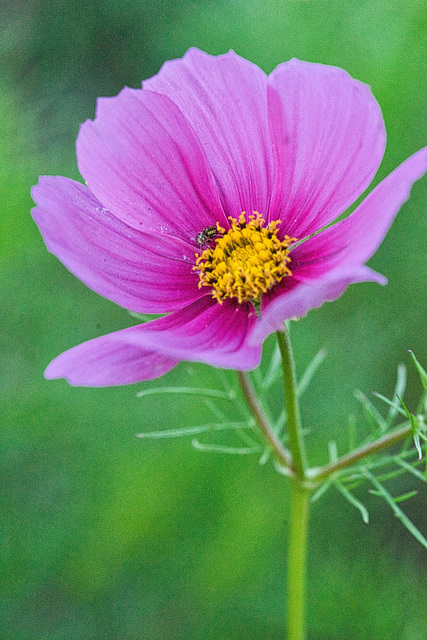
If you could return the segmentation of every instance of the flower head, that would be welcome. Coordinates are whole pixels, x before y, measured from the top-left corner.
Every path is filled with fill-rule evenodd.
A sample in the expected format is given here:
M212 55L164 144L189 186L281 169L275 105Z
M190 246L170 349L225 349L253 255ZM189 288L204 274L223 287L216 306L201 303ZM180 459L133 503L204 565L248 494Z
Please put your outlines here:
M66 377L74 385L93 386L125 384L161 376L182 360L198 361L225 368L252 369L260 362L262 342L269 333L282 329L284 321L339 297L349 284L369 280L384 284L385 278L364 265L378 247L414 183L427 171L427 147L411 156L375 188L349 217L331 225L368 187L382 159L386 138L381 112L368 87L338 68L293 60L279 65L269 76L233 52L214 57L192 48L182 59L167 62L156 76L144 82L142 90L125 88L117 97L99 99L95 120L83 123L77 142L78 166L87 186L63 177L42 177L32 193L37 206L32 212L48 247L75 275L98 293L135 312L168 315L80 344L57 357L45 371L48 378Z
M199 288L206 285L211 289L212 297L220 303L226 298L236 298L239 304L247 300L253 303L257 311L259 311L263 295L286 275L293 275L287 265L290 260L288 248L293 239L286 235L281 241L277 234L279 221L273 221L266 225L264 220L257 211L250 215L249 220L243 211L238 221L231 217L229 218L231 226L226 232L217 222L217 227L210 227L215 233L209 240L217 238L213 247L209 247L200 255L196 254L196 265L192 268L200 274ZM202 235L207 233L203 230Z

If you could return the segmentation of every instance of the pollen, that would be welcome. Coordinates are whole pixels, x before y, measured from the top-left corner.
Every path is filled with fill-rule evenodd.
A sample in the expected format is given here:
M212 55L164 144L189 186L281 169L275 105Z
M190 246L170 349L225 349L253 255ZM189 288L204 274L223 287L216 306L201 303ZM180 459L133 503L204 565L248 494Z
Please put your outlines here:
M297 239L286 236L281 240L278 235L279 220L273 221L266 226L263 217L257 212L253 212L248 219L243 211L238 220L229 216L230 227L227 232L217 223L217 237L214 246L209 246L200 255L196 253L196 265L192 268L199 273L199 288L207 286L212 288L212 296L221 304L225 298L236 298L239 303L249 301L253 303L257 311L260 309L262 295L287 276L293 275L288 265L292 261L289 255L289 245Z

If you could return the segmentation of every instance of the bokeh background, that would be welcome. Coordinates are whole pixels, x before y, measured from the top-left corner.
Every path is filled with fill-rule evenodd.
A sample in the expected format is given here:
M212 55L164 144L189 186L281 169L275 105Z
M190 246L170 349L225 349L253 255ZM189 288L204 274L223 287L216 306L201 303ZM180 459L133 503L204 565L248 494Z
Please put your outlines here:
M286 484L269 463L260 467L257 456L236 456L196 451L188 438L152 441L134 438L137 432L194 425L206 421L207 409L200 399L157 396L136 399L138 389L177 384L222 385L217 373L203 366L182 364L160 381L116 389L75 389L63 381L47 382L42 378L45 365L66 347L133 323L128 313L86 289L47 252L30 216L30 188L41 174L61 174L78 179L74 148L79 123L94 115L96 96L116 94L124 85L139 87L141 80L154 74L166 59L180 56L192 45L216 55L231 48L268 71L291 56L341 66L371 86L382 107L388 132L388 147L377 180L427 142L427 2L423 0L200 0L126 0L2 0L0 7L0 271L0 353L2 592L0 636L6 640L120 640L283 639L288 495ZM427 180L419 182L370 265L390 278L388 288L366 283L351 287L339 301L312 312L292 328L299 372L322 346L329 354L304 399L303 416L309 430L309 454L312 464L326 462L328 440L335 438L342 453L346 449L348 416L353 413L361 438L366 429L353 389L392 395L397 364L402 360L409 365L408 405L413 409L421 387L407 357L409 347L427 364L426 295ZM372 513L368 527L342 496L330 490L313 508L309 560L309 640L426 639L426 552L397 521L388 508L365 488L357 493ZM427 533L426 491L403 506L422 531ZM410 490L416 481L404 478L389 487L395 493ZM218 433L199 436L204 444L230 442ZM222 402L220 408L233 418L233 406ZM279 411L280 396L272 398L274 411Z

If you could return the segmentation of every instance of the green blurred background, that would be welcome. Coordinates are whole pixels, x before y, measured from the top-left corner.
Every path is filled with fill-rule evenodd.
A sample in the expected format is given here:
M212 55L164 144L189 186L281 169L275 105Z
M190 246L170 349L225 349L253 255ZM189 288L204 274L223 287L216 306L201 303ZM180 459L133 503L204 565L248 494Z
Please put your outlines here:
M265 0L157 1L3 0L0 6L0 240L1 358L0 362L2 586L3 596L0 636L6 640L124 640L276 639L283 638L285 561L288 501L287 485L269 464L260 467L257 456L231 456L195 451L189 438L151 441L135 439L135 432L201 424L208 414L202 402L166 396L136 399L138 389L180 383L219 386L218 374L204 366L182 364L161 381L115 389L74 389L63 381L45 382L42 370L55 355L74 344L133 323L126 312L88 290L48 254L30 216L30 188L41 174L60 174L77 178L74 144L80 122L94 115L96 96L116 94L125 84L136 88L167 59L180 56L192 45L214 54L233 48L268 71L291 56L341 66L371 86L383 109L389 141L378 179L427 142L427 0L294 1ZM361 436L366 432L353 389L392 395L397 362L408 362L408 347L427 363L426 296L427 180L419 182L370 265L389 277L389 287L362 284L351 287L339 301L312 312L294 327L293 335L299 372L322 346L329 354L304 400L303 417L310 430L308 445L311 464L326 462L328 440L336 438L340 452L346 451L348 414L355 414ZM330 491L313 507L309 567L309 640L426 639L426 554L383 503L363 490L358 493L372 513L369 527L341 496ZM425 490L403 506L425 535L427 528ZM410 367L407 401L412 410L421 387ZM412 479L403 479L389 488L396 493L413 487ZM218 434L204 434L202 442L229 442ZM221 407L232 418L233 407ZM280 396L272 400L278 411Z

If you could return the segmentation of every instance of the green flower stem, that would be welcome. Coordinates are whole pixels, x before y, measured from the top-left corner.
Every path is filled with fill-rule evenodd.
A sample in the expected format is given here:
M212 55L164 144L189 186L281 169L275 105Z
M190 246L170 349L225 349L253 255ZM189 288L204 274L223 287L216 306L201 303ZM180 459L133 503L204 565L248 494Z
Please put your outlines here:
M395 444L405 439L412 434L412 426L409 424L366 445L360 447L335 461L320 468L307 470L308 480L317 482L326 479L334 473L349 467L361 460L369 456Z
M283 332L277 332L277 338L282 358L282 365L284 385L285 403L287 415L287 419L289 446L296 475L302 482L305 478L305 466L306 466L304 446L299 408L297 394L295 366L289 332L287 326Z
M288 572L287 581L288 585L287 600L287 640L305 640L305 615L306 607L305 603L306 585L306 565L310 490L304 486L297 478L291 480L292 489L289 536L288 543Z
M278 333L278 339L281 352L284 381L290 452L285 448L266 418L259 404L248 375L242 371L237 372L245 398L261 430L279 461L291 471L291 500L290 523L288 543L287 639L288 640L305 640L305 611L307 536L308 530L310 489L305 484L305 458L301 428L301 422L297 397L295 368L288 329L285 334Z
M248 374L242 371L237 371L241 387L246 400L249 407L261 431L270 445L279 462L292 472L293 468L292 459L290 454L280 440L264 414L259 404Z
M288 546L287 640L305 640L306 584L306 565L310 491L305 484L306 474L306 463L301 421L297 393L296 372L289 332L287 326L284 332L277 332L277 338L282 358L282 363L285 403L287 418L288 441L293 463L295 474L291 479L291 500L290 523Z

